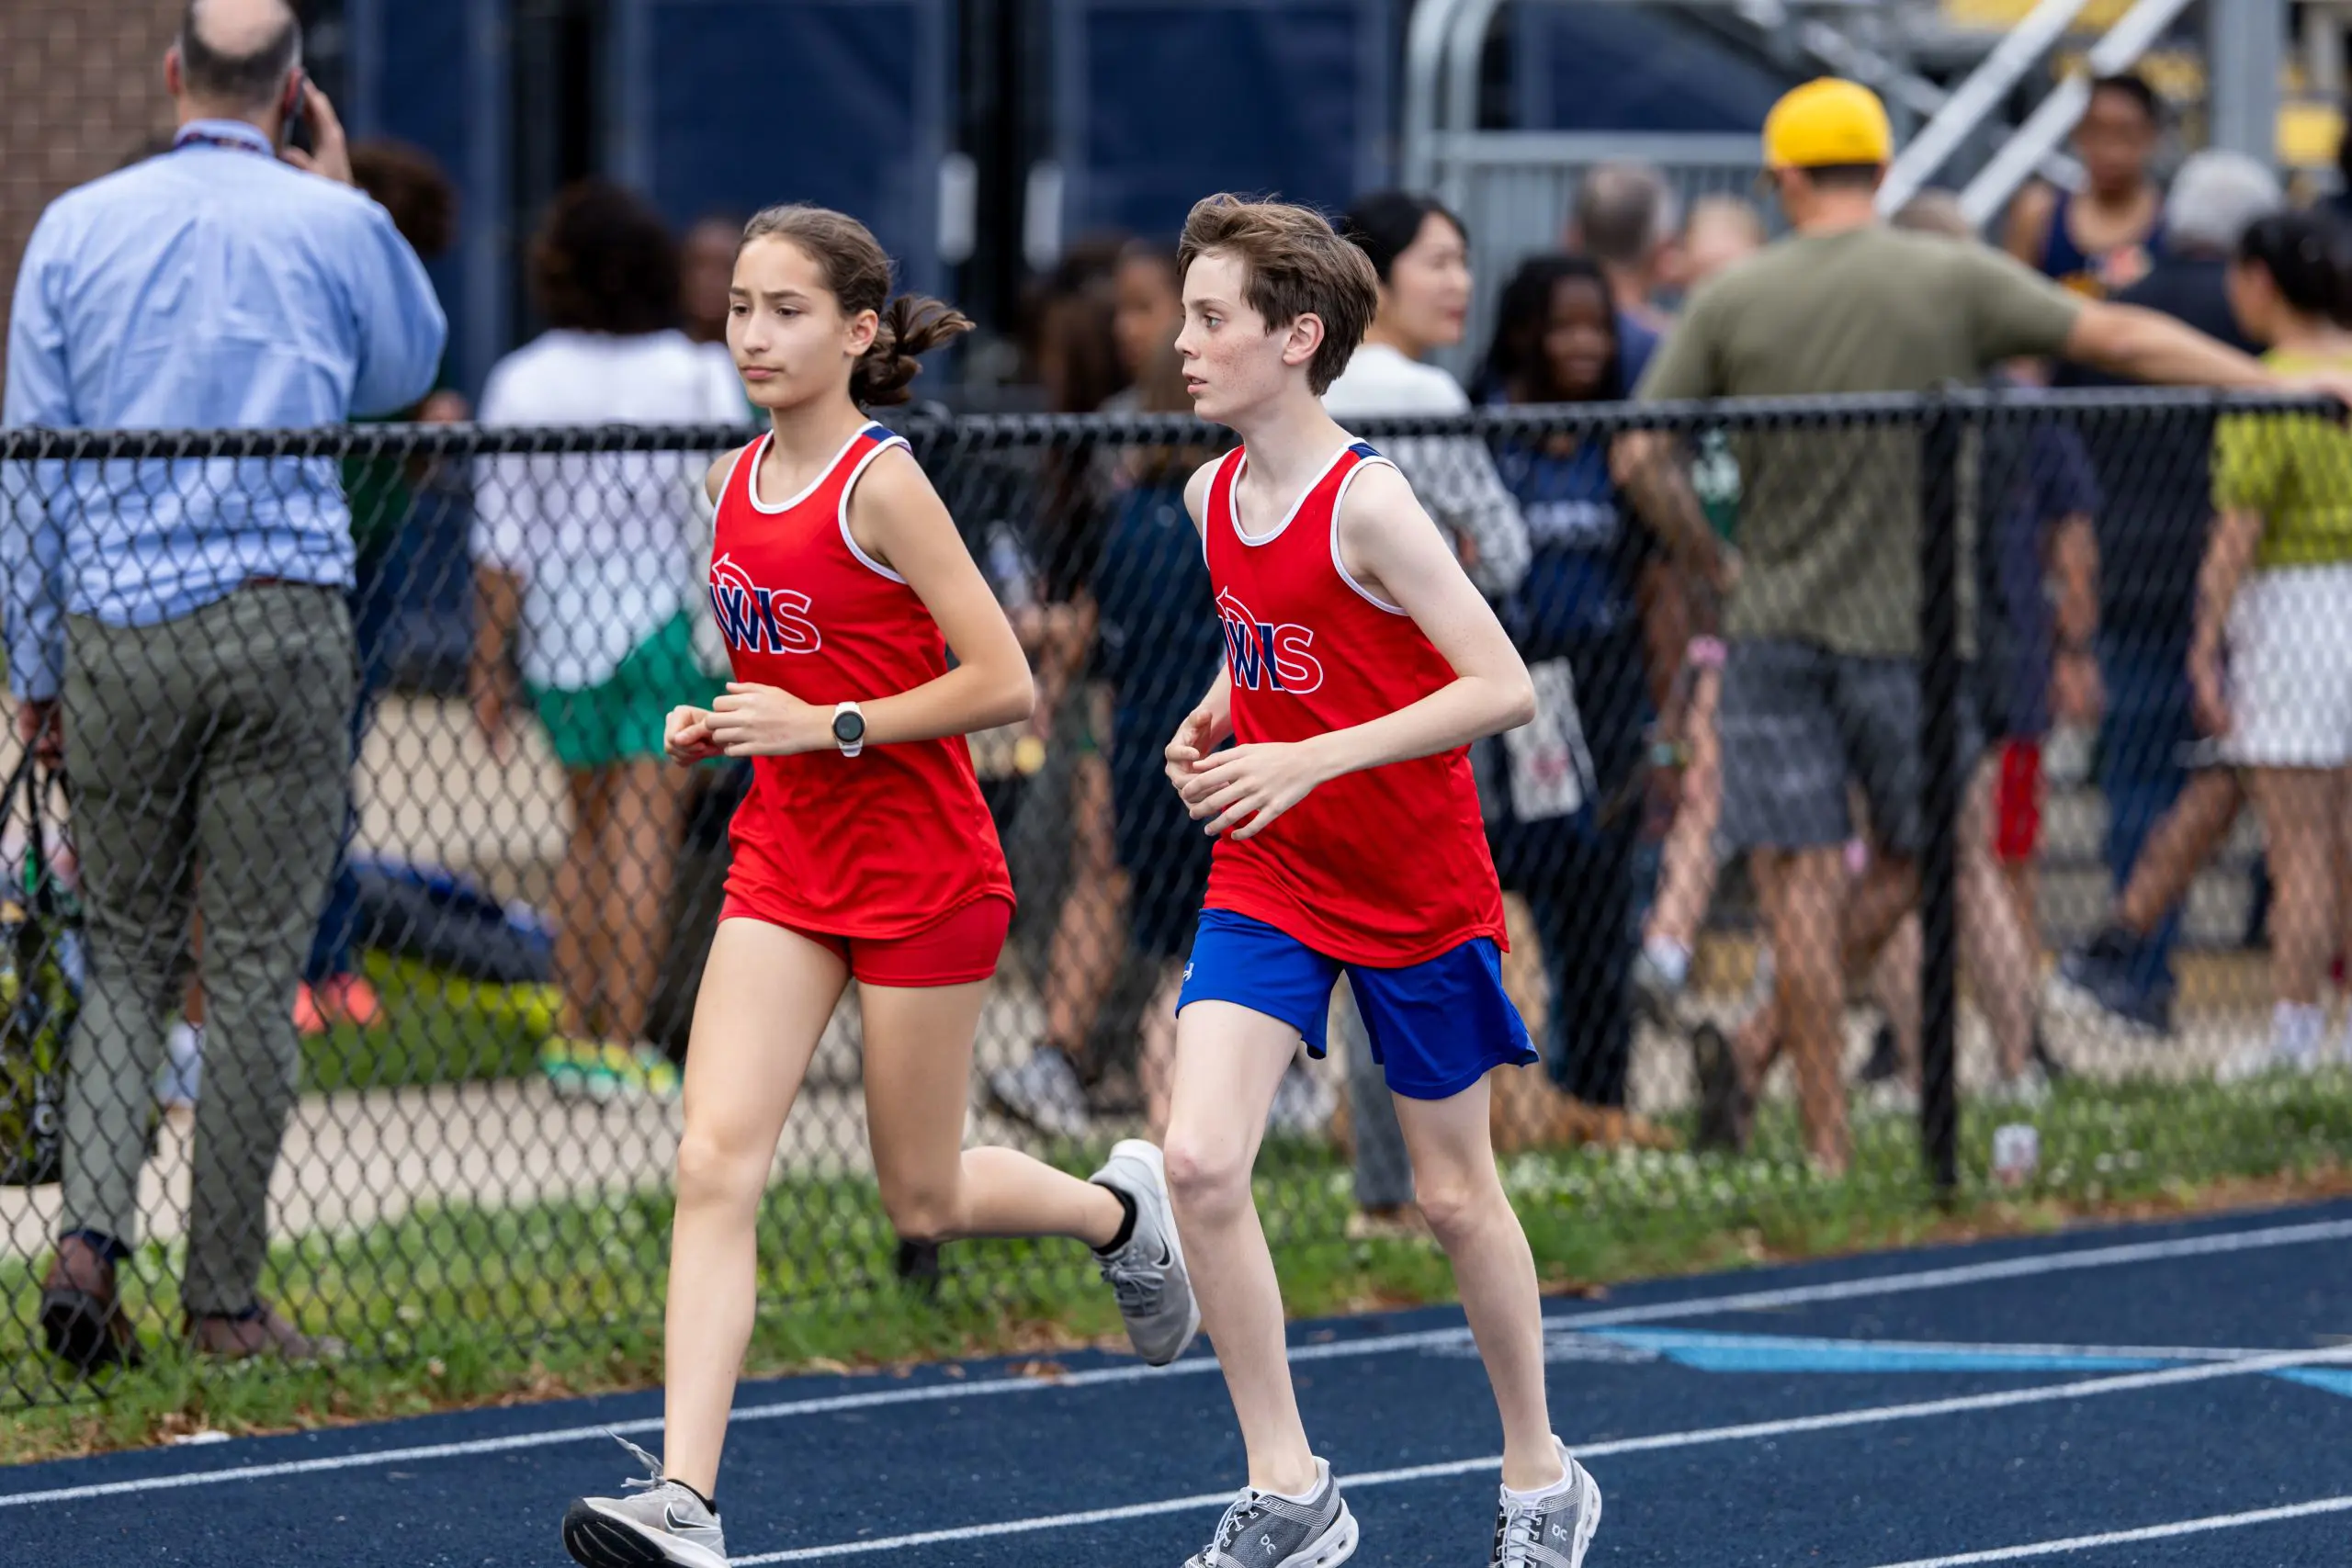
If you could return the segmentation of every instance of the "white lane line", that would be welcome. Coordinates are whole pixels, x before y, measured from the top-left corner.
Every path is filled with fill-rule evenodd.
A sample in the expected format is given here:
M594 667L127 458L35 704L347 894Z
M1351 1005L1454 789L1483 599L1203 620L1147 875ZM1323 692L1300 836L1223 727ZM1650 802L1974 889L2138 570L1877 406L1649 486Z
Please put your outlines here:
M2352 1495L2342 1495L2299 1504L2227 1515L2211 1516L2158 1525L1889 1564L1885 1568L1966 1568L1970 1565L2016 1561L2157 1540L2352 1510Z
M1890 1353L1909 1358L1945 1355L2061 1358L2142 1361L2225 1361L2273 1353L2274 1348L2186 1347L1860 1339L1668 1330L1657 1339L1639 1333L1605 1333L1595 1337L1630 1348L1657 1348L1663 1351L1738 1349L1762 1345L1775 1349Z
M1547 1316L1546 1329L1579 1329L1888 1296L2134 1264L2352 1239L2352 1219L2025 1256L1980 1263ZM499 1437L146 1477L119 1482L0 1495L0 1509L388 1465L463 1458L603 1439L608 1432L629 1436L661 1431L658 1416L620 1422L541 1429ZM1091 1370L1053 1379L1003 1378L775 1402L736 1409L730 1419L737 1424L888 1406L1124 1383L1146 1379L1213 1373L1216 1362L1203 1355L1159 1370L1133 1364ZM1468 1342L1467 1328L1452 1327L1295 1347L1289 1353L1295 1363L1460 1346Z
M2235 1360L2043 1385L2025 1389L1572 1445L1578 1460L1767 1438L2041 1404L2069 1402L2104 1395L2256 1374L2291 1366L2352 1362L2352 1345L2310 1351L2268 1353ZM909 1549L919 1546L1051 1530L1199 1509L1228 1501L1232 1494L1207 1494L1102 1509L796 1549L732 1559L732 1568L762 1568L765 1565ZM1490 1456L1341 1477L1346 1491L1499 1470L1502 1457Z
M1589 1327L1783 1307L1953 1288L1965 1285L2184 1258L2214 1256L2290 1245L2352 1239L2352 1221L2335 1221L2038 1255L1928 1270L1577 1314L1547 1320L1547 1326Z

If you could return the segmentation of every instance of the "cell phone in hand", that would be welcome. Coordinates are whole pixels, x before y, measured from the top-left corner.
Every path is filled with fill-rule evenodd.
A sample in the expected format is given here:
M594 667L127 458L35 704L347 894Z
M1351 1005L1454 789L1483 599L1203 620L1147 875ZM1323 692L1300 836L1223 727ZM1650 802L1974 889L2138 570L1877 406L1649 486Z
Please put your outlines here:
M315 151L307 117L307 102L311 83L307 73L297 73L289 94L281 133L281 147L298 150L307 153Z

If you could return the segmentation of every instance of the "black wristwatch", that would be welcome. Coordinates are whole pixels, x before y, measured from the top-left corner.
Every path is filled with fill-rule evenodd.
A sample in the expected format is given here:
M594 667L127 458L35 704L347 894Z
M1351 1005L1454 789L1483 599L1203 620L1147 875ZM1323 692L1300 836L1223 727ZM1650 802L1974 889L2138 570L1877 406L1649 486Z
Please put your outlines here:
M836 705L831 723L831 732L843 757L856 757L862 750L867 727L856 702L842 702Z

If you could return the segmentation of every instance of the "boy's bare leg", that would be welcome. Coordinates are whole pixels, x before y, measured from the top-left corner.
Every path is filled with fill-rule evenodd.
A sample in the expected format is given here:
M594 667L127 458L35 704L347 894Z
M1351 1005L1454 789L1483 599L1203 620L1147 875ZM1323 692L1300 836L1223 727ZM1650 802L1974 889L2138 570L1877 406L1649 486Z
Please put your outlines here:
M1503 1484L1528 1493L1554 1485L1564 1474L1549 1422L1544 1384L1544 1327L1535 1270L1527 1236L1502 1188L1492 1148L1489 1121L1493 1072L1444 1101L1395 1097L1422 1212L1453 1266L1457 1290L1489 1377L1504 1432ZM1506 1066L1496 1073L1531 1070Z
M1250 1177L1276 1088L1301 1042L1297 1029L1266 1015L1225 1001L1199 1000L1186 1007L1178 1018L1175 1075L1165 1147L1167 1177L1204 1328L1212 1338L1243 1436L1251 1488L1302 1496L1318 1484L1317 1468L1298 1411L1286 1353L1284 1317L1277 1278L1252 1194Z

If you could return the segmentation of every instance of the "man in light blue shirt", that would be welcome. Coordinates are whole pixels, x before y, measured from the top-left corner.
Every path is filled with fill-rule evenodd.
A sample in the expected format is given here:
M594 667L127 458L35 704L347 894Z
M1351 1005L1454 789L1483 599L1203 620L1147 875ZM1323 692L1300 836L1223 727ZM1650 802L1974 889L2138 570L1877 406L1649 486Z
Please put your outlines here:
M322 1349L259 1300L268 1183L293 1098L299 1055L290 1003L345 820L355 658L345 593L353 575L350 523L336 466L328 459L128 457L0 464L0 543L9 671L20 736L69 769L88 935L90 981L67 1092L61 1248L44 1286L40 1324L48 1348L81 1367L138 1359L138 1342L117 1303L113 1266L134 1237L152 1086L201 867L209 1027L207 1088L198 1111L185 1306L194 1344L211 1354L314 1356ZM332 107L301 73L300 28L287 0L190 0L164 72L181 127L173 150L67 193L40 218L16 280L4 417L9 429L300 429L412 405L431 388L447 327L421 263L381 208L352 187L348 154ZM312 126L314 152L280 151L298 113Z

